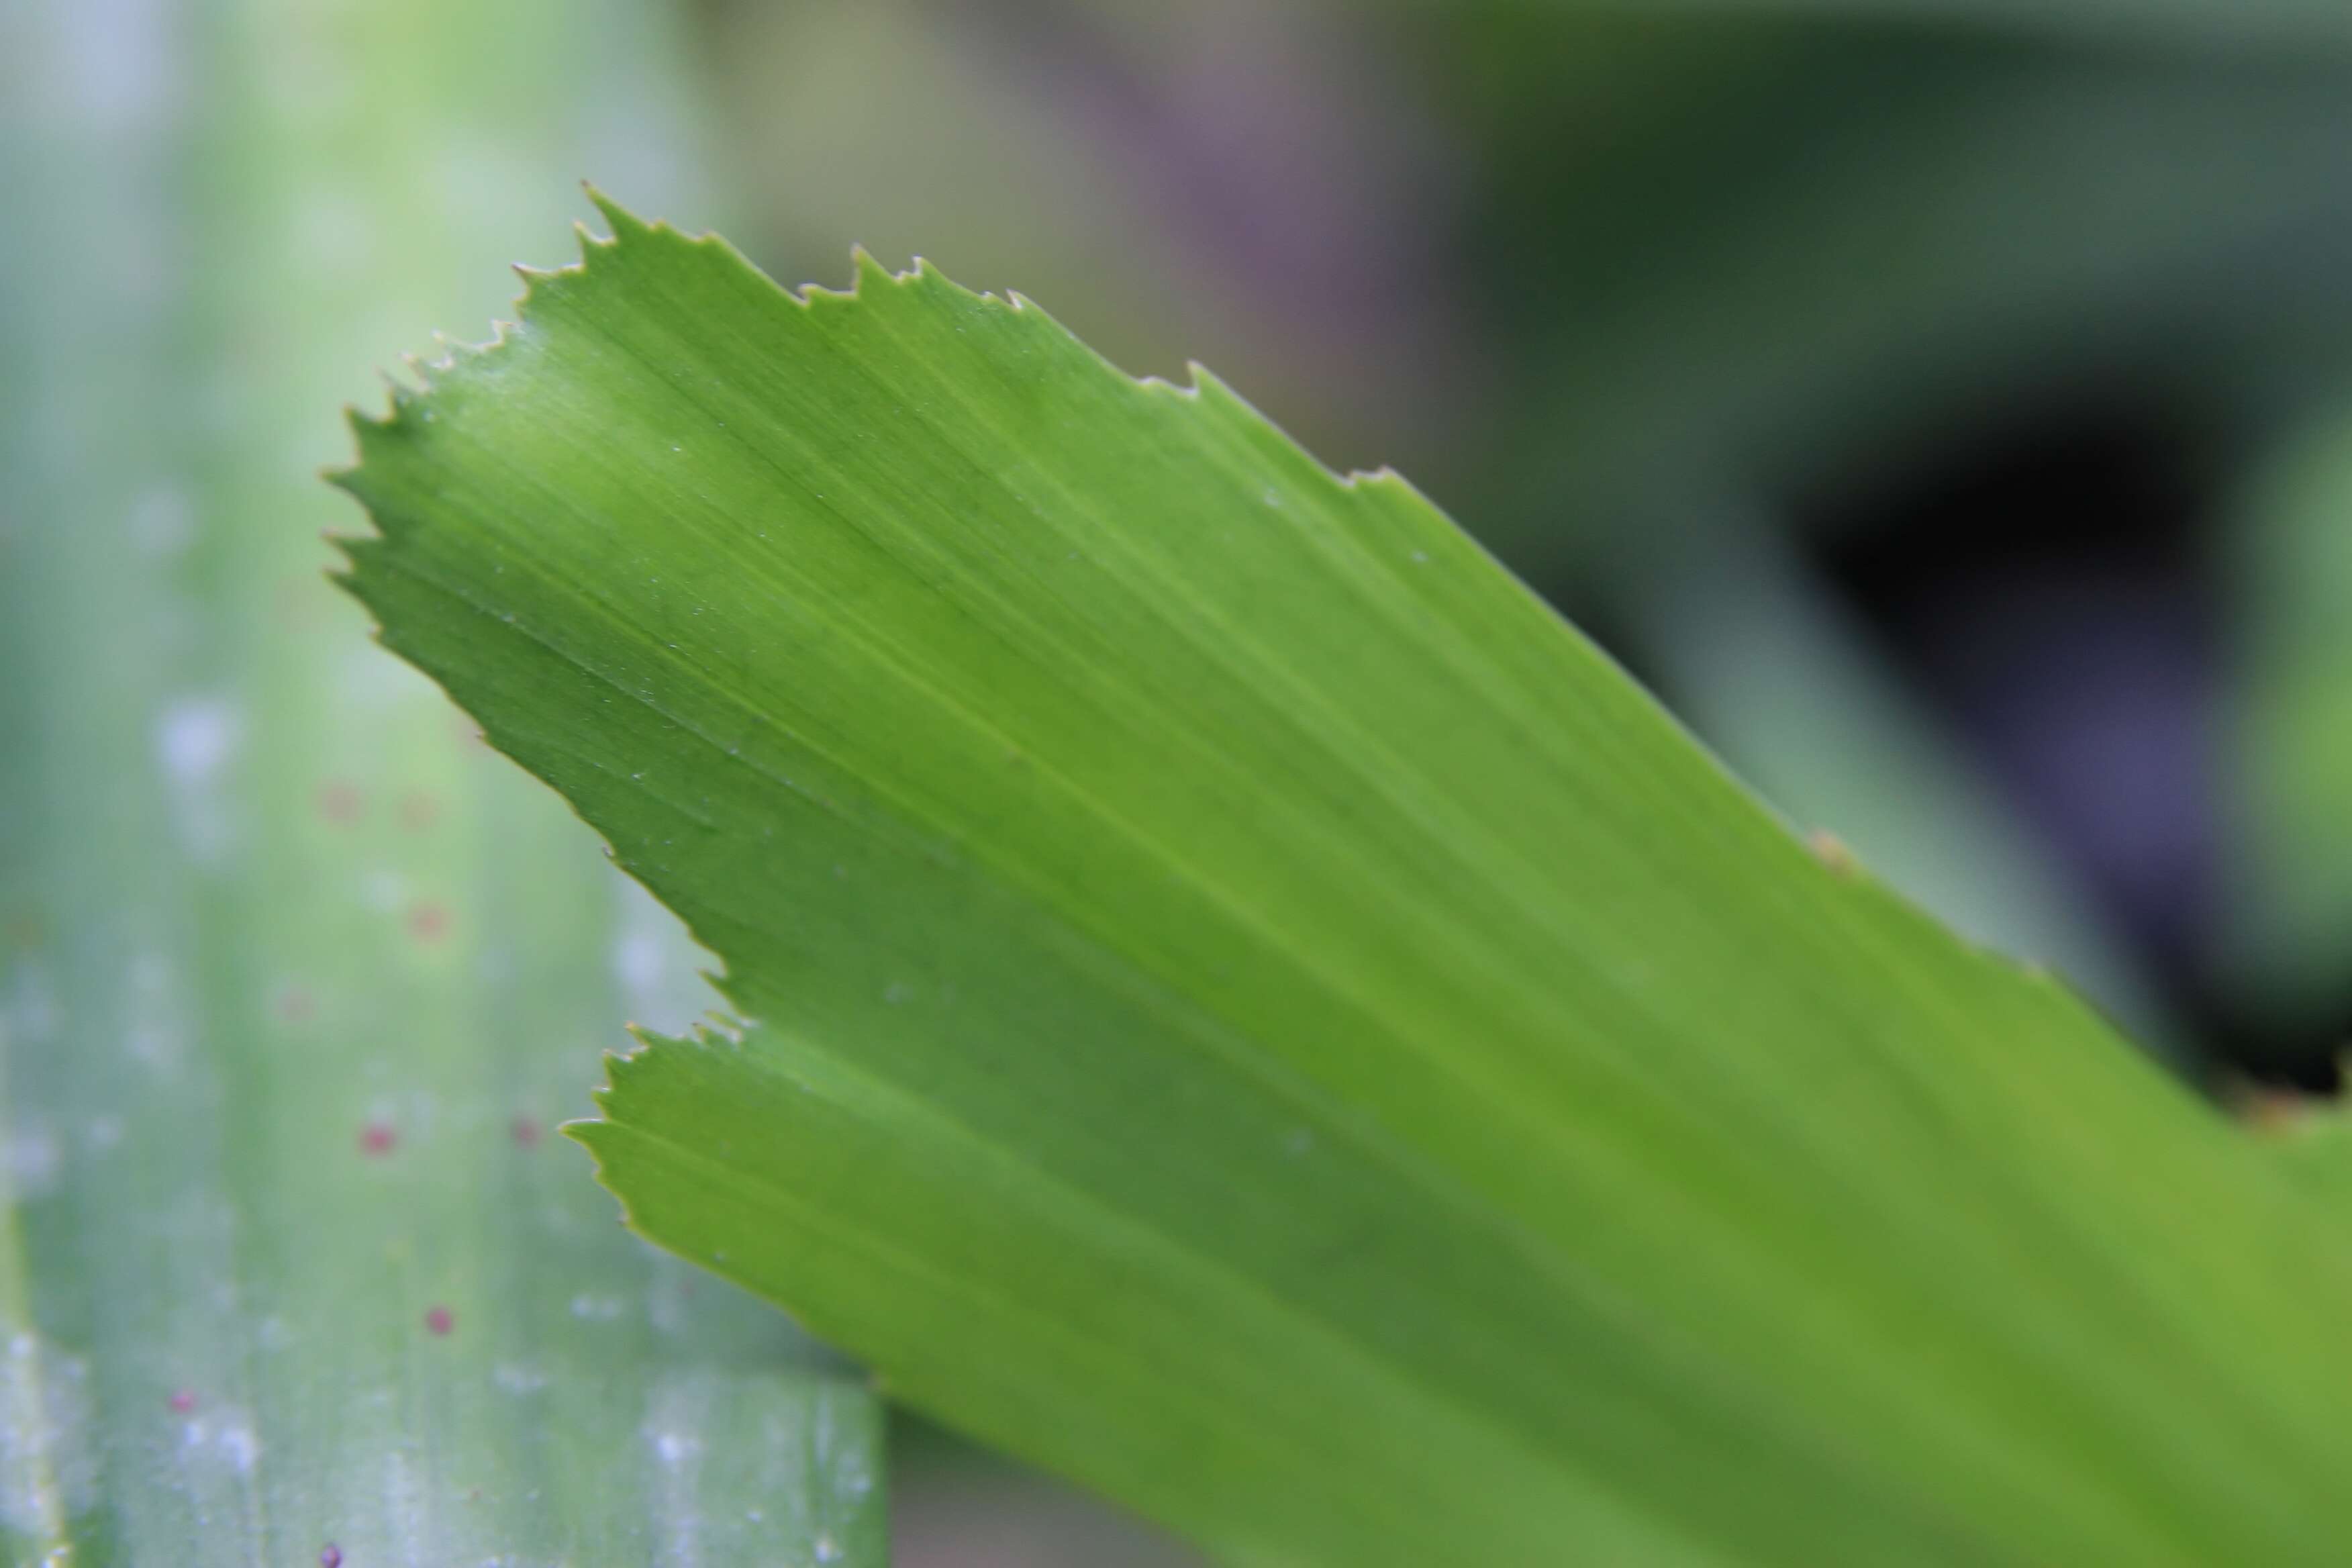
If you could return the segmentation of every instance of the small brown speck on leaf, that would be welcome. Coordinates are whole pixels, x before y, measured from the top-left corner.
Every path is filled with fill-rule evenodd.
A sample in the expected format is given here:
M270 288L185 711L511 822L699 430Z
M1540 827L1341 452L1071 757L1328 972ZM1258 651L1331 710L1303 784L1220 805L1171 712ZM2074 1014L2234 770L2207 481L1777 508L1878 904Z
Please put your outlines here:
M1862 866L1852 848L1828 829L1816 828L1808 837L1807 843L1813 855L1832 873L1843 878L1852 879L1859 874Z
M2309 1121L2315 1110L2314 1098L2295 1091L2261 1084L2239 1083L2225 1091L2225 1099L2231 1106L2241 1122L2260 1133L2279 1133L2292 1131Z
M321 819L338 826L349 826L357 822L363 812L363 797L359 788L347 781L331 780L320 786L317 794L317 809Z

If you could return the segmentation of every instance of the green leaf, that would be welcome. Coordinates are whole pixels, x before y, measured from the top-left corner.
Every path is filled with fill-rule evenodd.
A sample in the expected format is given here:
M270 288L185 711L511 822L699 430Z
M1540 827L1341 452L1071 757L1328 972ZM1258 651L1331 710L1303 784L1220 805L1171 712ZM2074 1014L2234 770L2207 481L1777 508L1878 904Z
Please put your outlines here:
M1030 305L860 261L855 292L786 295L716 239L689 240L607 206L615 237L532 286L500 344L459 353L359 430L351 489L380 531L346 547L387 643L436 677L511 755L556 785L725 963L740 1028L661 1040L614 1064L603 1120L579 1130L642 1232L785 1305L949 1422L1091 1483L1242 1562L2326 1562L2339 1545L2352 1258L2299 1187L2048 978L1965 947L1841 858L1822 865L1720 773L1650 700L1391 473L1334 478L1204 372L1187 387L1129 380Z
M809 1343L772 1310L625 1236L555 1122L577 1112L625 1005L682 1020L698 1010L684 941L602 864L561 803L488 754L430 686L367 644L363 616L324 581L319 531L338 511L314 474L341 440L334 402L368 386L385 336L467 306L468 275L492 289L514 233L559 220L563 138L612 119L579 109L583 68L605 52L655 77L635 5L438 0L340 8L327 23L268 4L94 8L0 5L0 1563L304 1568L339 1552L350 1568L881 1561L880 1408L863 1373Z

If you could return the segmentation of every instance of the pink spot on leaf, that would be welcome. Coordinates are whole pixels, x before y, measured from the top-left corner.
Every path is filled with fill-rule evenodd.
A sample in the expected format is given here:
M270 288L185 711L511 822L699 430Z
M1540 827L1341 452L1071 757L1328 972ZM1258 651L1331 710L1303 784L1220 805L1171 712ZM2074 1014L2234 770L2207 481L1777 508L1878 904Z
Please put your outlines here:
M380 1121L371 1121L364 1126L361 1132L359 1142L362 1152L373 1156L383 1156L392 1152L397 1142L397 1131L390 1124Z
M196 1407L197 1400L193 1391L184 1388L173 1391L168 1399L169 1407L177 1414L185 1415L192 1413Z
M518 1116L512 1121L510 1131L513 1141L519 1147L529 1149L536 1146L541 1137L541 1131L538 1122L528 1117Z
M406 921L407 930L413 938L421 942L436 942L447 933L451 917L445 906L432 902L416 904L409 912Z
M360 820L363 806L363 796L357 786L346 781L333 780L321 785L317 794L317 808L322 819L338 826L349 826Z
M445 1336L450 1333L454 1327L454 1316L446 1306L435 1305L426 1312L425 1321L428 1331L437 1336Z

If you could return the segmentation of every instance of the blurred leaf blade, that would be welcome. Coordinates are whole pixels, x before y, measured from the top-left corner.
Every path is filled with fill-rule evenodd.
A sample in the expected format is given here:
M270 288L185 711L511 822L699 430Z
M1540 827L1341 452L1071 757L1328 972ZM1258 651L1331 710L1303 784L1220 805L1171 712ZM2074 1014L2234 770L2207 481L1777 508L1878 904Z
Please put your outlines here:
M2352 785L2352 644L2345 607L2352 594L2352 422L2338 403L2292 427L2245 484L2226 543L2230 571L2225 580L2238 632L2231 675L2230 918L2221 955L2231 982L2258 1016L2337 1016L2352 994L2352 958L2344 938L2352 916L2352 836L2344 807Z
M2243 5L2216 5L2204 0L2070 0L2037 5L2025 0L1674 0L1666 6L1632 5L1626 0L1570 0L1564 10L1673 12L1715 16L1800 18L1859 25L1879 24L1967 31L1990 30L2131 48L2157 46L2211 47L2217 45L2272 48L2340 45L2352 39L2352 22L2326 0L2258 0Z
M616 963L618 884L556 801L495 763L436 693L365 642L363 618L325 583L317 465L335 452L334 400L365 387L387 324L464 308L448 289L532 207L557 222L577 82L623 60L652 98L663 58L635 4L286 7L257 1L214 6L0 6L0 187L23 220L0 237L0 464L11 476L0 531L5 753L0 755L0 1145L11 1201L0 1258L0 1521L16 1562L431 1565L489 1560L625 1564L883 1556L880 1409L865 1377L755 1302L627 1238L554 1124L578 1111L620 1014L693 962L675 932ZM453 49L491 28L510 48ZM394 143L388 120L434 130Z
M1034 310L862 262L855 293L785 296L717 241L689 241L607 207L617 238L531 285L519 326L360 426L361 464L343 477L381 531L346 547L386 639L481 717L493 742L556 785L726 963L745 1033L661 1040L621 1062L586 1141L646 1234L777 1300L866 1358L913 1404L1099 1487L1238 1560L2008 1561L2326 1560L2335 1526L2309 1507L2352 1462L2336 1415L2350 1264L2294 1185L2050 980L1965 948L1846 864L1820 865L1717 772L1643 695L1392 475L1334 479L1209 376L1185 390L1120 375Z
M1916 28L1603 25L1593 15L1553 38L1503 37L1532 62L1586 40L1656 43L1639 107L1704 66L1680 112L1626 121L1626 147L1570 159L1535 75L1493 153L1521 175L1482 237L1507 258L1503 319L1543 324L1517 339L1515 396L1494 418L1517 442L1461 482L1504 487L1511 559L1575 572L1585 548L1634 549L1723 492L1802 510L1932 456L1939 431L2002 433L2062 413L2085 387L2128 381L2142 406L2194 406L2234 354L2277 353L2280 342L2341 337L2333 286L2345 253L2343 65L2322 48L2273 55L2058 48ZM2196 335L2167 331L2187 311L2200 322Z
M11 1563L47 1564L70 1561L72 1541L68 1516L72 1506L65 1482L75 1460L70 1449L79 1432L58 1406L76 1398L78 1379L72 1368L58 1366L44 1354L34 1320L10 1183L0 1171L0 1549Z

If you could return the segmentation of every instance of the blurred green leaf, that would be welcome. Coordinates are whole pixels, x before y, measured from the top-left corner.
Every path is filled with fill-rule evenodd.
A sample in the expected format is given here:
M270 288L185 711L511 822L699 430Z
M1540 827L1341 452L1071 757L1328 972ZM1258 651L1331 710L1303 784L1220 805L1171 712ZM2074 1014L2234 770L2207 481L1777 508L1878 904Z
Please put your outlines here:
M786 296L730 250L608 211L616 231L576 269L537 277L502 344L461 353L358 429L362 461L342 478L381 530L346 546L388 644L435 675L524 764L556 784L726 963L740 1023L620 1058L588 1142L644 1233L782 1303L867 1358L911 1404L1102 1489L1235 1560L1265 1562L2326 1563L2339 1552L2352 1256L2293 1182L2046 977L1966 948L1839 857L1823 866L1718 772L1645 697L1392 474L1335 479L1204 372L1186 389L1123 376L1036 310L862 261L855 292Z
M675 1564L882 1558L881 1413L863 1374L803 1340L772 1310L627 1237L555 1123L578 1111L624 1005L682 1020L698 1007L684 941L604 867L560 803L488 756L431 687L367 644L363 616L325 582L319 530L337 514L314 476L339 439L331 410L409 331L467 302L452 276L493 283L508 226L556 223L581 81L662 73L636 4L87 6L0 4L0 1563L205 1565ZM616 92L590 125L649 95ZM633 125L648 153L663 132L651 116Z
M2224 537L2229 568L2224 574L2235 629L2229 738L2230 914L2223 962L2233 989L2259 1016L2322 1019L2338 1013L2352 997L2352 416L2339 406L2292 425L2247 479Z
M1957 30L1988 29L2131 47L2165 43L2201 47L2230 43L2273 47L2352 44L2352 15L2330 0L1554 0L1567 9L1590 11L1684 12L1710 16L1816 18L1840 22L1930 26Z
M1813 518L1971 441L1999 440L2092 395L2157 414L2211 415L2218 365L2256 382L2315 338L2339 350L2347 314L2336 279L2352 261L2351 61L2317 49L2279 57L2092 50L1913 29L1561 16L1550 25L1425 26L1428 47L1460 65L1456 116L1477 127L1484 193L1475 286L1509 370L1489 406L1494 442L1453 477L1448 494L1479 499L1484 535L1516 560L1568 576L1672 534L1726 499ZM1549 78L1555 61L1580 70L1573 91Z

